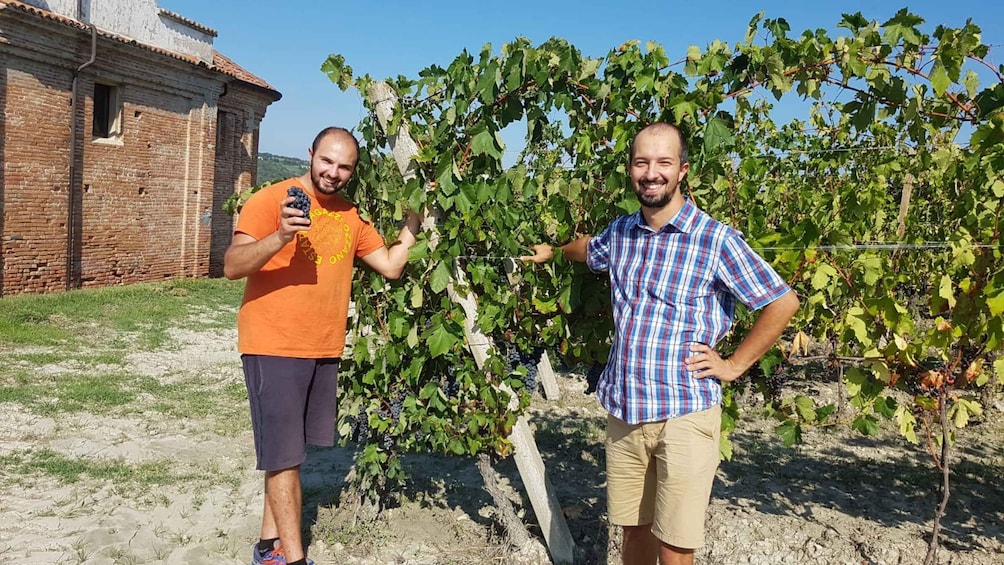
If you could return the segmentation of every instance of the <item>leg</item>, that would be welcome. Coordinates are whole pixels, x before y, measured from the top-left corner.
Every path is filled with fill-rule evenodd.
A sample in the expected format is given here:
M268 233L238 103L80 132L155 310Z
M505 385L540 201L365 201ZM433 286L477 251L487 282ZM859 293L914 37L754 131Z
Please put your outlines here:
M301 533L302 498L299 466L282 470L265 472L265 506L263 514L262 539L279 537L287 561L295 561L304 557Z
M651 534L651 524L637 526L623 526L622 565L655 565L660 554L660 541Z
M667 420L660 436L660 445L656 452L658 487L656 497L656 510L651 533L660 540L660 565L691 565L694 561L694 550L704 545L704 526L714 478L719 461L719 444L721 420L721 407L716 407Z
M694 565L694 550L690 549L680 548L660 542L659 561L659 565Z
M304 423L306 407L314 372L315 360L249 355L243 355L243 359L254 433L257 468L265 471L265 493L262 519L261 540L280 538L279 546L288 560L293 561L303 557L301 532L302 498L300 475L300 465L305 459L305 436Z
M623 565L656 565L658 557L660 544L651 531L655 502L656 468L651 458L650 444L654 445L662 428L659 424L630 425L611 415L608 419L606 447L608 516L611 524L621 526L623 531L622 560Z

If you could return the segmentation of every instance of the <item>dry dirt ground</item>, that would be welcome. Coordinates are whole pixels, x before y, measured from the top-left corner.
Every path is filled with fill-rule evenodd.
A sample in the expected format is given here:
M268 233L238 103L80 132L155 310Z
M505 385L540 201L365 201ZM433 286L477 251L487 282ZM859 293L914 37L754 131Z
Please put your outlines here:
M129 474L98 478L83 472L75 483L59 482L53 475L9 464L0 466L0 558L9 563L76 564L182 563L195 565L249 563L249 546L256 537L262 500L260 472L255 472L246 405L233 391L243 381L233 331L175 334L171 348L129 358L125 370L169 384L218 392L218 406L196 418L156 409L156 399L139 397L133 409L101 414L56 411L47 417L15 402L0 403L0 461L32 461L40 453L63 457L65 461L113 462L134 469L148 465L174 479L134 478ZM752 416L740 422L734 436L735 456L720 466L707 519L708 543L698 554L699 564L909 564L923 562L937 495L937 474L925 449L908 445L889 428L871 439L843 431L809 431L802 446L786 449L773 434L771 422ZM471 459L416 455L405 457L404 466L411 478L398 507L385 511L373 522L354 522L355 508L340 497L352 460L351 448L312 449L303 468L305 509L310 555L318 564L512 564L534 560L513 554L492 519L492 502ZM618 533L605 523L603 432L604 415L579 374L559 372L560 400L536 399L529 418L548 473L576 543L578 564L617 564ZM1004 468L1004 426L998 417L960 431L955 458L952 497L944 524L940 564L1004 564L1004 487L999 480ZM534 537L542 539L512 459L500 462L496 469ZM58 374L75 368L48 364L37 368L40 374ZM825 395L824 385L812 385L813 392Z

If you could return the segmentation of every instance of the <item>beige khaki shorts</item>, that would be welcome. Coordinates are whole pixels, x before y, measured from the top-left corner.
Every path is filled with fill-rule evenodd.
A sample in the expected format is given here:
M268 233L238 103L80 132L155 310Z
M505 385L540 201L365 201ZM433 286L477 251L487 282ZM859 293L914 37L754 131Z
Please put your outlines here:
M608 512L612 524L623 526L652 525L652 533L664 543L683 549L695 549L704 545L704 528L706 511L709 504L712 484L719 462L719 445L721 421L721 406L658 422L631 425L613 416L608 416L606 451Z

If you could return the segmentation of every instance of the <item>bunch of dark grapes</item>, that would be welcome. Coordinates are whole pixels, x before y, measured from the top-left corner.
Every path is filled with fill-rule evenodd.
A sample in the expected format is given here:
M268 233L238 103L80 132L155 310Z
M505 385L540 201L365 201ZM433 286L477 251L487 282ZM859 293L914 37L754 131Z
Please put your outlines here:
M288 205L290 207L299 210L302 212L304 218L310 221L310 212L311 204L310 199L304 191L298 186L292 186L287 190L287 195L295 198L294 202Z
M391 407L390 412L392 419L395 424L399 421L403 406L404 395L398 391L391 403Z
M385 433L382 437L382 443L381 445L384 451L390 451L394 447L395 443L393 436L389 433Z
M510 371L519 365L520 357L520 353L515 346L511 345L507 347L506 354L506 360L508 367Z
M607 364L592 364L586 372L586 377L587 387L584 394L591 394L596 392L598 382Z
M534 394L536 392L538 384L538 370L536 365L528 365L526 368L526 375L524 381L524 385L526 389L530 394Z
M901 380L903 387L906 391L909 394L916 397L925 393L921 385L920 379L915 375L910 375L910 376Z
M365 407L360 407L358 414L353 419L353 428L351 434L351 440L358 443L363 443L367 441L369 434L368 414L366 412Z
M768 392L767 396L769 401L775 404L781 403L782 389L783 385L789 380L792 370L790 365L786 363L779 363L773 367L772 373L764 375L764 381Z
M521 352L515 345L508 345L506 353L506 360L509 372L514 372L520 367L525 367L525 372L524 385L527 391L532 394L536 391L538 384L538 365L543 354L544 350L541 348L536 348L528 353Z
M454 398L460 395L461 385L458 378L457 372L454 366L449 366L446 371L447 377L441 382L440 387L444 394L449 398Z

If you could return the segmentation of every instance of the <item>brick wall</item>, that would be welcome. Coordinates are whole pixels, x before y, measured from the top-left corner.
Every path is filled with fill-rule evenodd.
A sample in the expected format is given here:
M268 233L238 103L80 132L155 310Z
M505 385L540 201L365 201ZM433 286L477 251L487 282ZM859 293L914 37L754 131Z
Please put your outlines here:
M90 57L90 35L86 30L74 29L27 14L0 10L0 158L3 164L0 192L3 273L0 294L57 291L72 288L221 274L223 253L230 240L233 220L219 209L221 202L235 190L251 186L256 165L258 125L268 104L274 99L269 91L239 83L223 86L234 79L217 71L133 45L100 37L95 63L79 73L76 152L71 149L71 88L74 70ZM120 136L97 140L92 134L95 82L114 87L121 107ZM217 116L239 116L240 127L223 127L223 139L217 129ZM70 180L71 156L76 155L76 183Z

